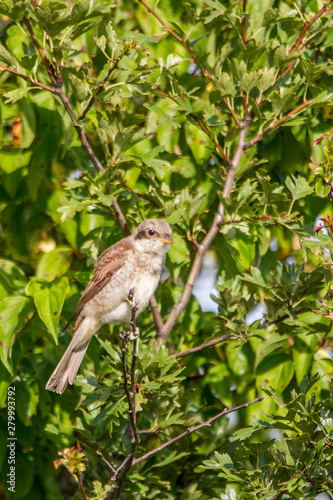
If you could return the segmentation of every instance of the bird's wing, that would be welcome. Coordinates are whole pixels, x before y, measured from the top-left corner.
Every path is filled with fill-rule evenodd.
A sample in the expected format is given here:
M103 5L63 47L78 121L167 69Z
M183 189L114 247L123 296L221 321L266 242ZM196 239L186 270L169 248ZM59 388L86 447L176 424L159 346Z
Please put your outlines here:
M77 315L79 315L86 304L111 280L124 264L127 258L127 253L131 248L131 244L127 237L105 250L100 256L96 262L95 267L95 271L93 276L82 295L75 310L71 316L63 330L65 330Z

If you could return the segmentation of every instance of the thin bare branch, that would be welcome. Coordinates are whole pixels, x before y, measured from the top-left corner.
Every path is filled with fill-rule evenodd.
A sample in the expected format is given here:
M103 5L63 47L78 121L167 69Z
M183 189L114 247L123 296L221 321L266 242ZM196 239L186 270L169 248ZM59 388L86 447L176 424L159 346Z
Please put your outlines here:
M230 104L227 98L223 98L223 101L226 106L231 114L238 128L239 127L240 129L241 125L241 121L238 117L235 111Z
M286 315L279 316L273 320L271 320L267 321L263 323L258 327L261 329L265 328L273 324L275 324L283 321L286 319L291 318L291 315L285 314ZM301 314L303 314L307 312L313 311L313 309L311 308L304 308L297 311L293 311L292 313L297 316Z
M246 115L244 119L243 124L242 122L243 127L239 135L237 147L230 167L228 173L226 181L223 192L223 197L225 198L229 196L231 192L233 184L237 169L242 157L244 150L245 140L249 127L251 123L251 119L250 115Z
M133 437L132 439L130 451L120 466L115 470L112 478L115 482L109 494L107 495L106 500L120 500L123 484L132 465L136 448L140 442L136 422L136 395L135 370L137 355L137 340L136 317L137 306L135 302L134 289L129 290L128 300L131 304L132 314L130 323L131 325L131 330L123 333L121 337L122 341L121 360L123 370L124 388L128 403L129 413L129 420ZM132 363L130 373L128 373L126 362L126 351L129 338L133 338ZM128 381L129 377L131 381L131 391L129 390Z
M122 343L121 360L123 369L124 383L124 389L127 397L129 409L129 416L133 434L136 445L140 442L137 431L136 423L135 400L135 395L136 391L135 386L135 366L137 355L137 338L134 338L133 343L133 350L132 365L130 374L128 373L126 363L126 355L127 343L130 336L134 337L137 335L136 330L136 323L135 319L137 308L134 295L134 289L130 289L128 299L131 304L132 311L131 324L131 330L123 333L122 337ZM128 378L131 378L131 392L129 391L128 382Z
M85 117L93 105L95 101L96 96L98 96L105 88L105 86L109 79L113 71L117 69L120 61L125 54L120 54L114 63L109 69L107 75L103 81L101 83L96 91L94 95L92 95L86 107L79 117L78 120L79 121L85 118Z
M156 12L156 11L149 6L144 0L139 0L140 3L158 20L163 26L169 34L170 34L182 44L192 57L194 60L196 56L196 55L185 41L180 37L172 30L167 26L167 25Z
M16 70L0 65L0 70L8 72L13 74L21 78L34 85L50 92L55 93L55 89L46 85L42 84L42 83L32 79Z
M246 46L248 39L247 41L246 30L246 23L245 14L242 18L242 36L244 45ZM243 13L247 12L246 11L247 4L247 0L243 0Z
M198 346L192 348L186 351L180 352L175 354L175 358L179 359L180 358L199 352L230 339L233 337L231 334L227 334L218 338Z
M141 462L146 460L155 454L158 453L167 447L185 437L205 427L210 427L212 422L226 415L244 408L246 408L251 405L261 401L264 399L263 396L260 396L255 399L249 402L233 408L224 410L220 413L211 418L205 422L195 427L188 429L184 432L155 449L140 457L133 461L132 466L136 465Z
M232 162L219 143L217 139L215 139L211 133L200 119L195 116L196 115L191 114L190 116L195 119L195 120L201 128L211 140L214 144L216 148L221 155L228 164L229 165L233 164L232 163Z
M217 139L215 139L209 130L206 126L195 114L191 113L189 113L189 115L198 125L214 144L217 150L224 159L230 166L231 162L231 161L227 154L224 151ZM178 104L177 99L168 93L164 92L160 90L155 86L154 87L154 91L173 101Z
M62 86L62 74L56 74L54 68L49 62L44 51L41 46L34 32L30 22L26 15L23 16L23 21L27 28L29 32L32 42L35 46L40 55L44 65L51 80L52 84L56 87Z
M307 100L297 107L278 120L262 134L258 134L256 137L245 143L244 148L245 150L251 147L258 142L264 137L269 134L275 129L277 128L283 123L293 117L312 104L314 100L314 97L313 99Z
M175 304L162 328L159 332L159 339L164 345L170 333L179 316L184 310L190 300L193 288L200 271L203 259L208 249L218 233L223 222L224 210L222 203L220 203L212 225L201 244L199 246L190 272L180 300ZM242 124L243 127L239 135L236 151L230 167L228 173L223 193L223 198L229 197L231 192L237 168L243 155L246 135L251 122L251 117L248 115Z
M289 55L293 54L301 45L305 36L305 35L309 29L324 13L329 11L329 6L324 6L326 7L323 7L311 18L309 22L305 23L295 43L291 49L289 53ZM294 65L296 61L296 59L295 59L290 62L290 63L288 67L283 73L280 78L283 78L290 72Z
M87 494L83 485L82 478L82 472L79 472L77 477L78 481L79 487L84 497L84 500L89 500L89 498Z
M150 305L154 320L157 327L157 330L160 331L163 327L163 320L158 308L156 299L154 295L153 295L150 300Z
M125 236L129 236L131 234L129 229L125 218L117 201L118 200L113 200L112 203L113 208L117 216L118 221L120 225Z
M112 465L103 455L100 451L95 452L98 454L107 465L113 473L114 474L116 474L116 470Z

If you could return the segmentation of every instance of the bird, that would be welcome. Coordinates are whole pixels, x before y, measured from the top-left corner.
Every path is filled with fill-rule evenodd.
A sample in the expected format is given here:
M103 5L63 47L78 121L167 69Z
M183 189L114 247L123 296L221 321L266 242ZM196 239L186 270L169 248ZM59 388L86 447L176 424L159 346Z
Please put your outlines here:
M108 248L101 254L96 262L93 276L83 293L73 313L63 330L67 328L76 317L72 339L60 361L46 384L46 389L62 394L69 384L72 385L91 339L96 334L103 324L119 324L126 325L131 321L133 310L129 298L130 291L136 306L135 318L146 308L158 285L168 249L173 242L172 231L168 223L160 219L147 219L140 223L131 235L124 238Z

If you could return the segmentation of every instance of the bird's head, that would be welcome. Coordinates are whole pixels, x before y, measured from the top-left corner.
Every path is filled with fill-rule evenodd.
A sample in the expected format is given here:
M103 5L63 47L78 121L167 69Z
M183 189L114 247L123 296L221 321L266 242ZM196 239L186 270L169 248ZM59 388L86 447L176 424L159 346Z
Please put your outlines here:
M173 243L173 240L171 235L172 231L168 223L159 219L148 219L140 223L133 233L133 237L135 245L140 251L151 252L157 254L164 254L168 251L169 245Z

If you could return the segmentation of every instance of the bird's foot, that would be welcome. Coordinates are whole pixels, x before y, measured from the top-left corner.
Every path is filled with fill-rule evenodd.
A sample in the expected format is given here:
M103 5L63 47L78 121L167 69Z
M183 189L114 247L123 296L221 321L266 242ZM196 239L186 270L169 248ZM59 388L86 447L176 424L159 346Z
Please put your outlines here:
M130 332L129 337L128 335L129 340L136 340L138 337L139 339L140 331L138 327L135 327L135 329L132 329Z
M128 296L124 299L132 306L134 302L134 288L131 288L129 291Z

